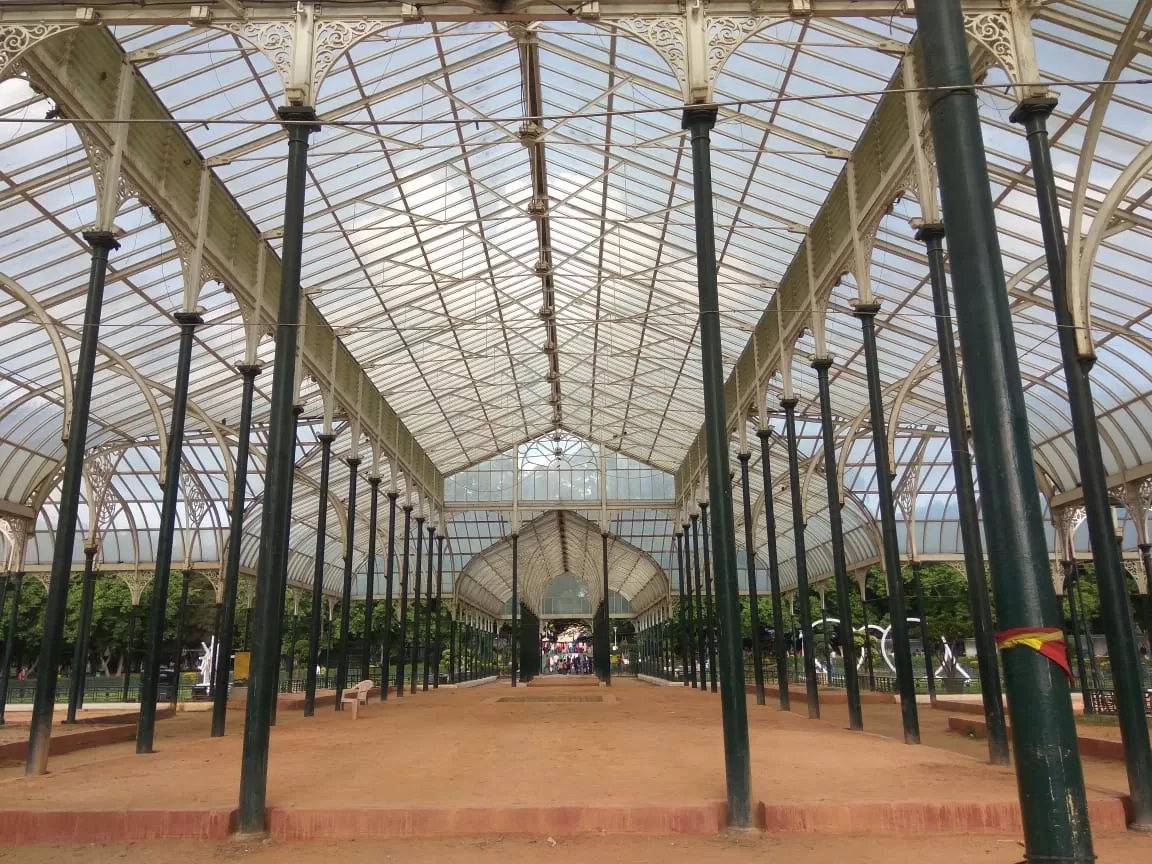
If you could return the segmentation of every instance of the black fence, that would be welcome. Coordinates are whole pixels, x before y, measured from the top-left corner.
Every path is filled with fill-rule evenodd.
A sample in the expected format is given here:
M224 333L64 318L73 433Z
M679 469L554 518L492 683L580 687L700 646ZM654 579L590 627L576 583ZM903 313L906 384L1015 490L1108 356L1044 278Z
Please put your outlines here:
M1088 699L1086 709L1087 713L1110 715L1115 715L1117 711L1115 700L1115 691L1111 689L1086 689ZM1146 689L1144 693L1144 706L1146 715L1152 716L1152 690Z

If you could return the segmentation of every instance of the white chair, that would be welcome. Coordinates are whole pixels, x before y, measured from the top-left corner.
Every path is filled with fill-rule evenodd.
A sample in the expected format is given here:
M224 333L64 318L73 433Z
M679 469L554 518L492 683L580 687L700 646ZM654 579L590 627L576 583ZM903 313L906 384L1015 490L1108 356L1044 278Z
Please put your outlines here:
M353 720L358 719L358 709L361 704L367 704L368 699L368 695L374 684L371 680L365 679L356 684L344 693L342 697L342 704L351 706Z

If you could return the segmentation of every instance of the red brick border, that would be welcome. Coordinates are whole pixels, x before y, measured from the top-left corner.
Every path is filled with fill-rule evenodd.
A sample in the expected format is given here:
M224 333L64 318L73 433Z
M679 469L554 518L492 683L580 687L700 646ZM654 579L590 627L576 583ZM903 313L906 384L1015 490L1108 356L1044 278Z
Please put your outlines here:
M973 803L949 802L935 804L886 802L866 802L842 804L807 804L775 805L760 803L759 823L768 831L798 833L915 835L920 834L1019 834L1022 830L1018 801ZM1127 825L1125 797L1089 801L1089 813L1093 829L1107 831L1123 831Z
M545 807L301 810L269 809L269 833L277 839L296 840L359 837L371 838L436 837L503 834L566 835L593 834L716 834L723 828L726 820L725 804L718 803L691 806L611 807Z
M1111 761L1124 761L1123 743L1118 740L1097 738L1088 736L1077 736L1078 748L1081 755ZM978 738L984 738L987 734L985 721L967 718L955 717L948 717L948 731L970 734Z
M662 835L719 833L726 825L724 802L679 806L585 807L429 808L299 810L270 808L267 816L270 836L284 840L470 836L514 834L564 836L614 834ZM847 803L756 804L756 827L772 832L826 834L1019 834L1021 826L1017 801L970 803L863 802ZM162 839L223 839L236 830L234 809L70 811L30 810L0 810L0 844L43 843L73 844L127 842ZM1096 799L1088 805L1094 830L1119 831L1126 827L1126 798Z
M173 838L220 839L228 837L235 827L235 810L166 810L74 811L18 810L0 811L0 842L16 844L25 843L56 843L60 844L115 843Z
M847 704L847 691L837 688L821 688L818 693L819 701L823 704ZM896 697L892 694L861 691L860 696L861 704L890 704L894 702ZM766 696L776 698L779 694L779 689L777 685L766 685L764 689ZM745 694L755 694L755 685L750 684L745 684ZM794 688L791 693L797 693Z
M52 736L50 743L50 756L56 756L100 746L133 740L136 735L136 724L130 724L70 733L66 735ZM27 755L28 743L25 739L0 745L0 760L23 761Z

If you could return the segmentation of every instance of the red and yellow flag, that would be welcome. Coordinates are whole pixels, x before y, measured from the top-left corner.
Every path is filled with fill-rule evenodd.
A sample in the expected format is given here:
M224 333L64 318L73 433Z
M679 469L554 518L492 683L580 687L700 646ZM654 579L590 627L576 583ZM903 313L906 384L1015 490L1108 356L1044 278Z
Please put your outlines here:
M1069 665L1064 634L1060 628L1046 628L1020 627L998 632L995 637L997 645L1001 650L1017 647L1028 647L1047 657L1062 668L1071 682L1073 676Z

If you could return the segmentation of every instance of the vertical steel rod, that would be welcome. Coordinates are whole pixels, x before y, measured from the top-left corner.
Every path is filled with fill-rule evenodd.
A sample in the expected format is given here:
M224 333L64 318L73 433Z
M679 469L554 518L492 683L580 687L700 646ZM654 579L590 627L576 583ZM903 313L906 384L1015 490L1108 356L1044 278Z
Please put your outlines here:
M765 705L764 681L760 637L760 627L757 582L753 536L749 470L750 453L739 453L743 504L743 516L746 550L746 564L752 645L752 655L756 704Z
M4 716L14 647L15 635L19 620L19 610L23 581L25 574L18 572L8 574L8 582L11 583L12 604L5 636L2 667L0 665L0 726L4 725ZM0 604L0 612L4 608Z
M1107 477L1103 459L1090 375L1096 356L1080 354L1066 285L1066 246L1046 124L1057 100L1051 98L1035 98L1023 100L1010 118L1026 127L1039 212L1065 377L1085 510L1100 597L1101 614L1111 668L1131 802L1133 826L1152 832L1152 761L1141 672L1121 552L1113 534Z
M337 675L335 711L343 711L343 692L347 688L349 668L351 595L355 546L356 504L359 458L352 457L345 460L349 471L349 481L347 505L347 534L344 552L344 568L341 603L341 629ZM354 441L352 445L354 449L358 443Z
M418 516L415 521L416 550L411 582L412 588L412 643L411 660L409 676L409 694L415 694L417 687L417 668L420 637L420 591L422 571L422 563L423 527L426 517Z
M950 305L947 292L943 242L945 230L941 222L921 225L916 235L925 245L934 304L941 370L948 424L969 600L981 682L981 692L986 724L990 763L1007 764L1009 760L1007 733L982 544L969 447L969 440L958 368Z
M908 636L906 604L904 597L902 571L896 529L895 508L891 485L892 477L889 460L886 428L875 333L875 317L880 305L876 303L856 303L853 314L861 321L868 387L869 402L884 564L889 595L890 621L905 744L919 744L920 737L915 695L914 673Z
M253 649L244 732L237 824L240 834L262 834L265 829L269 737L279 652L277 622L282 613L279 585L286 573L284 540L290 508L295 445L293 406L295 394L295 367L300 321L300 283L308 141L316 122L315 110L309 107L280 108L277 115L287 124L288 140L284 226L281 253L280 299L277 320L273 379L257 578Z
M371 665L373 641L373 627L374 583L376 563L376 549L379 508L379 489L381 478L375 475L368 478L370 486L370 507L368 549L366 568L366 578L364 616L364 635L361 668L362 681L371 678ZM382 676L382 680L386 688L386 676Z
M148 622L145 660L141 675L140 707L135 751L140 754L153 752L159 680L174 535L180 483L181 459L189 385L191 358L195 328L204 322L199 314L192 312L177 312L173 317L180 326L180 335L165 472L155 557L155 568Z
M781 711L790 711L787 646L784 637L784 631L781 589L780 585L773 489L770 459L770 442L772 431L761 418L765 426L756 432L761 444L761 461L763 480L763 494L769 563L769 582L773 611L774 649L776 664L779 705Z
M428 566L425 596L424 633L423 643L424 647L422 681L422 691L427 692L429 688L429 680L431 667L430 663L431 636L432 602L434 563L434 556L433 551L435 535L435 527L431 524L428 528Z
M25 770L28 775L46 773L60 651L64 627L81 486L97 346L109 252L120 247L111 232L85 232L83 236L91 248L91 263L79 357L73 391L73 407L70 421L48 593L45 604L44 622Z
M799 473L799 459L795 418L796 399L783 399L781 405L785 411L785 422L793 519L793 529L796 561L795 565L800 624L808 713L809 719L820 719L820 708L815 664L816 656L811 616L810 593L806 563L805 527L804 510Z
M735 828L752 828L750 760L736 566L736 552L728 452L717 282L709 138L717 116L716 106L685 106L682 124L691 137L702 373L710 501L713 505L713 552L712 570L715 574L721 642L719 653L722 680L721 697L727 792L728 824Z
M399 699L404 696L405 679L408 591L410 571L410 557L409 553L411 512L413 508L407 504L402 507L404 516L403 527L403 554L401 564L400 602L399 617L399 630L397 648L396 694Z
M1002 263L964 21L959 0L934 0L915 7L928 87L946 88L932 98L930 113L955 294L959 338L970 393L969 408L998 623L1003 629L1059 627L1061 618L1052 582L1021 377ZM1009 713L1028 722L1013 722L1011 728L1027 859L1084 862L1094 861L1082 772L1066 672L1055 663L1028 647L1015 647L1001 652Z
M837 592L839 619L839 635L844 661L844 675L850 725L853 730L864 729L859 684L855 659L854 631L851 613L850 596L851 587L846 567L839 486L830 393L829 370L833 361L829 358L814 358L811 365L817 371L829 521L833 560L834 580Z
M334 435L321 433L318 437L321 447L321 458L312 589L311 596L308 661L305 679L305 696L303 716L308 717L314 716L321 631L322 627L323 583L329 502L329 491L331 460L331 451Z
M249 453L255 378L262 369L259 365L240 364L237 368L242 377L242 397L233 493L231 503L228 556L226 560L212 688L213 702L211 737L221 737L225 734L227 705L232 653L235 639L235 619L238 591L240 559L246 502L248 457Z
M387 494L389 505L387 557L385 571L386 591L383 632L381 688L380 700L386 702L390 686L390 671L392 632L393 598L395 555L395 524L398 493L390 490Z
M705 594L705 624L710 692L718 693L715 603L713 596L713 579L710 549L710 534L707 502L700 502L700 522Z
M99 547L93 544L87 544L84 549L85 561L76 638L70 679L69 698L65 723L73 725L76 721L76 712L82 706L88 658L88 641L94 593L94 560ZM2 609L2 600L3 592L0 592L0 609Z

